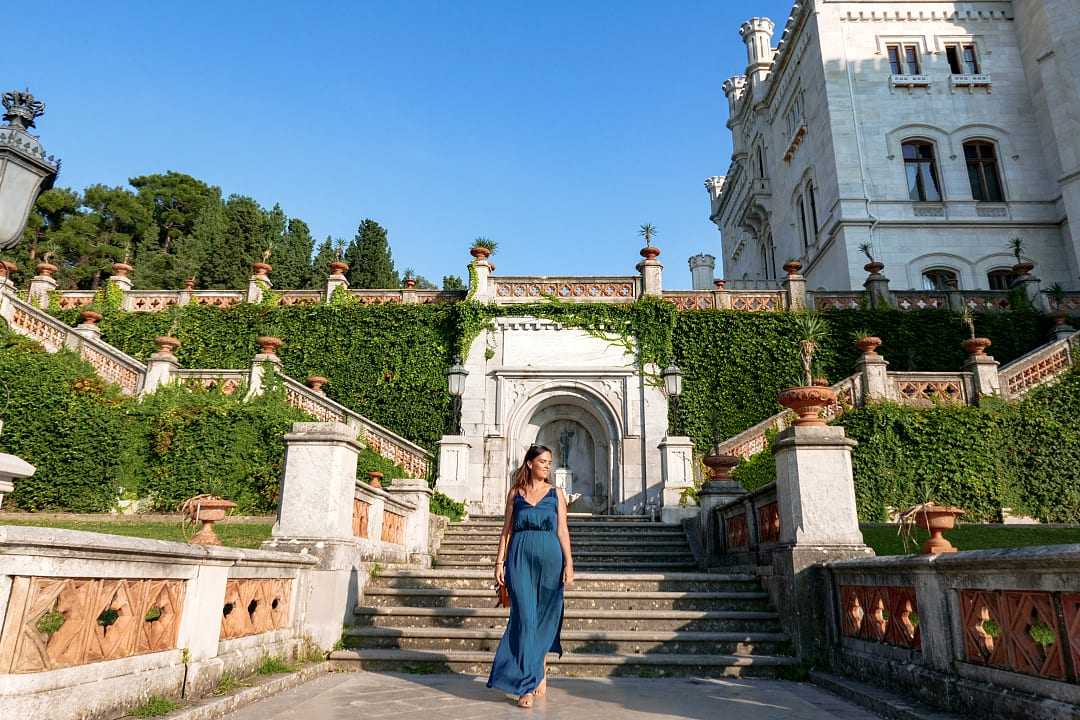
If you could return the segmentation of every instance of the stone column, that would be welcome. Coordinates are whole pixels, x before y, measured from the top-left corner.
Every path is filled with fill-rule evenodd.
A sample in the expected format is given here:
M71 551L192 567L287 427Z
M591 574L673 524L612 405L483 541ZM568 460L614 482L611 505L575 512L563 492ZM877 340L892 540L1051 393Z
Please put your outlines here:
M363 446L353 429L342 423L301 422L293 424L291 432L285 435L286 455L281 487L278 515L271 534L276 538L321 538L347 540L353 539L352 520L355 494L357 457Z
M975 338L964 342L964 346L969 352L963 367L964 372L972 373L975 395L973 399L977 402L980 398L990 396L1001 396L1001 386L998 370L999 364L992 356L985 354L984 348L990 344L990 340L983 338Z
M154 339L158 350L151 356L147 365L147 370L143 388L140 394L144 395L152 393L159 387L173 382L176 377L179 366L178 360L174 354L174 350L180 347L180 343L176 338L169 336L160 336Z
M661 516L661 521L665 523L680 523L682 519L698 515L699 509L694 505L681 505L680 502L683 492L693 487L693 442L689 437L677 436L665 436L660 443L662 482L663 482Z
M868 298L871 308L875 308L883 304L889 307L895 307L895 298L889 288L889 280L882 272L884 265L877 262L871 262L864 266L869 275L863 286L868 294Z
M655 247L647 247L640 250L641 254L645 259L638 263L636 267L642 279L642 295L660 297L663 292L662 273L663 267L662 263L656 259L660 253L660 249Z
M842 427L794 425L781 433L774 444L777 494L781 525L780 544L772 554L774 582L770 588L786 630L792 638L797 656L804 661L815 662L828 656L827 630L830 614L821 601L826 595L826 579L821 562L874 555L864 543L857 518L850 451L857 443L847 438Z
M737 456L725 455L707 455L703 461L709 469L709 478L698 493L702 543L707 563L716 559L721 551L718 535L718 521L715 510L744 496L747 492L739 483L731 478L731 472L741 459Z
M865 402L878 402L893 399L893 387L888 375L887 367L889 363L875 350L881 343L880 338L870 337L856 342L863 351L856 365L856 371L862 375L863 397Z
M444 435L439 442L439 475L436 482L436 489L458 502L466 502L468 498L468 478L470 445L464 435Z
M30 281L28 297L29 303L43 309L47 309L49 304L49 293L57 290L57 281L52 276L58 267L49 263L39 263L36 267L38 274Z
M36 471L35 466L14 455L0 452L0 507L5 496L13 492L15 481L33 476Z
M716 309L728 310L731 309L731 302L730 291L726 289L726 282L722 279L716 279L714 282L714 288L713 292Z
M264 262L258 262L253 264L253 275L250 277L247 292L246 302L251 303L257 303L261 301L263 297L264 290L270 290L273 286L267 274L272 270L272 266Z
M134 268L125 262L112 264L113 274L109 277L109 281L115 283L123 292L127 293L133 289L133 282L129 275Z
M416 283L414 279L409 278L404 281L402 291L402 304L418 304L419 300L415 287Z
M798 261L790 261L782 266L787 274L782 283L783 288L787 297L787 309L795 311L806 309L806 282L804 276L800 274L802 264Z
M491 282L490 277L491 268L486 255L479 255L471 264L472 271L470 274L471 279L475 281L476 285L475 290L470 286L470 291L473 299L480 302L490 302L495 300L494 284Z
M424 567L431 567L432 557L429 543L430 500L433 493L425 479L394 479L387 491L399 499L415 506L415 510L408 515L406 521L405 543L410 563L418 564Z
M196 278L193 276L186 279L183 289L179 292L177 304L180 306L184 306L190 304L192 297L192 293L194 289Z
M348 281L344 273L349 269L348 264L340 261L330 262L331 273L327 278L325 294L325 302L330 302L337 288L342 286L346 292L349 287Z

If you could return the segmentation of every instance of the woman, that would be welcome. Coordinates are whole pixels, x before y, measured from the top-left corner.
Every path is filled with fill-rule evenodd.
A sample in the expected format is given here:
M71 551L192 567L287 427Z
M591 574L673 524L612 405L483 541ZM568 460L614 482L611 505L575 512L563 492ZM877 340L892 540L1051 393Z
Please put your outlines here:
M531 445L521 465L514 473L508 495L496 562L495 578L500 587L506 585L511 602L509 621L494 658L487 685L518 696L518 706L532 707L534 697L542 697L546 691L546 655L548 651L562 654L560 639L563 611L563 589L573 583L573 565L567 521L567 502L563 491L548 484L552 461L551 449L540 445Z

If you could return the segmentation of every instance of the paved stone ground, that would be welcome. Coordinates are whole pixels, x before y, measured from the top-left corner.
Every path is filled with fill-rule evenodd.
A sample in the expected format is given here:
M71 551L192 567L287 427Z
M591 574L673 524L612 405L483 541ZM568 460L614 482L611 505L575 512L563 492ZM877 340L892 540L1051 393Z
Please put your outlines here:
M550 681L547 697L537 700L532 710L518 709L509 696L486 688L482 679L461 675L406 675L391 673L360 672L329 674L230 714L229 720L365 720L373 718L392 720L497 720L516 718L579 720L656 720L672 718L751 720L877 720L877 716L809 684L772 680L758 680L609 678L603 679L556 678Z

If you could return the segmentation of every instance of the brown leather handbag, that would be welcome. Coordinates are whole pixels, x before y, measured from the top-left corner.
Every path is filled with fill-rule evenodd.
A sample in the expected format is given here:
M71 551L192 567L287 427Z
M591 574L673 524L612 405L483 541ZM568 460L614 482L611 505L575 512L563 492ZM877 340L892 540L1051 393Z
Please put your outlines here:
M496 607L500 607L511 608L511 602L506 583L499 585L498 584L496 592L498 597Z

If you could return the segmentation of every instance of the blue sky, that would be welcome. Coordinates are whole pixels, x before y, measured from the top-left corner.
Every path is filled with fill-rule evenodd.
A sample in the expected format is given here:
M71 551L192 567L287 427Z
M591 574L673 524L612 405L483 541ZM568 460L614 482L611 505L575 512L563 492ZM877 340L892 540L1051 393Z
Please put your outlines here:
M499 241L498 274L630 274L638 257L637 227L646 221L657 225L669 287L689 287L688 256L702 250L718 255L719 234L708 220L704 177L725 172L731 151L721 82L745 67L745 51L736 29L749 15L769 15L781 27L790 9L789 0L764 0L750 5L726 2L436 2L359 2L320 6L295 2L207 3L28 3L19 8L20 29L6 37L4 89L28 86L48 107L37 128L47 151L64 159L59 185L124 184L128 177L167 170L184 171L232 193L246 194L308 222L316 236L352 236L361 217L372 217L388 227L395 262L437 281L447 273L463 275L469 241L480 234Z

